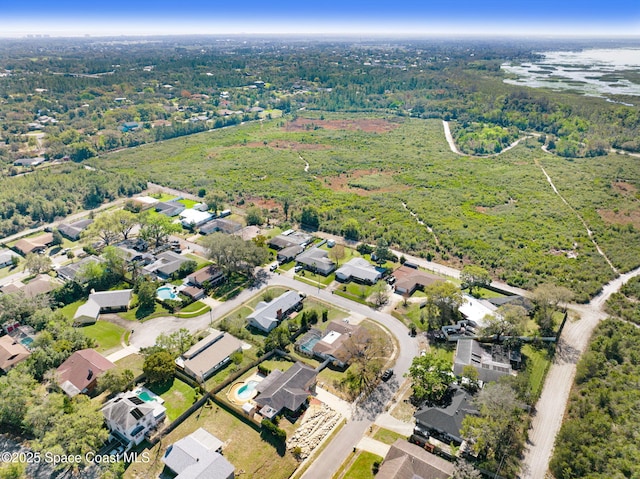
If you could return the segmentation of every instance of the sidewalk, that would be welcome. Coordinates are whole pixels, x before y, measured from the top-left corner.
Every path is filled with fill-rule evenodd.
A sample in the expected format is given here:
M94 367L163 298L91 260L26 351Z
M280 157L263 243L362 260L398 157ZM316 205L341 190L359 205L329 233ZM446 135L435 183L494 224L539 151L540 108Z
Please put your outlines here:
M132 354L135 354L139 352L139 348L130 345L115 352L106 357L108 360L114 363L119 360L123 358Z
M384 458L387 454L391 446L383 443L365 435L358 443L355 448L367 451L382 457Z

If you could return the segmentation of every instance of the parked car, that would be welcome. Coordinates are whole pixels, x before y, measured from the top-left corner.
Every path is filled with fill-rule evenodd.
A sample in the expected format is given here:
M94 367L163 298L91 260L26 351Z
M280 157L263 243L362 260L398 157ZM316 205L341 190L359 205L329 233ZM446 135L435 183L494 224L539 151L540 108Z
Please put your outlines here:
M384 371L381 377L382 380L386 382L387 381L392 377L394 373L393 369L388 369Z
M272 272L276 271L277 267L278 269L278 264L276 263L277 264L272 264L269 269Z
M302 265L298 265L294 267L294 272L300 272L303 268L303 266Z

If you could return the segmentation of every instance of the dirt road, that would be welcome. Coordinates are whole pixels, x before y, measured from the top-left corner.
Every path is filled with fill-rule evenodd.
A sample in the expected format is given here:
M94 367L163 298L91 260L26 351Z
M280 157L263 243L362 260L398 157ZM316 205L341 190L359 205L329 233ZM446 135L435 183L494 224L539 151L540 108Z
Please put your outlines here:
M601 320L607 317L603 309L606 300L632 277L640 275L640 267L617 278L605 285L601 294L597 296L587 305L571 305L570 309L579 314L581 318L567 323L558 344L555 358L548 373L541 396L536 405L537 412L533 419L520 478L525 479L544 479L547 475L548 468L556 437L562 423L576 370L577 362L587 346L594 329Z

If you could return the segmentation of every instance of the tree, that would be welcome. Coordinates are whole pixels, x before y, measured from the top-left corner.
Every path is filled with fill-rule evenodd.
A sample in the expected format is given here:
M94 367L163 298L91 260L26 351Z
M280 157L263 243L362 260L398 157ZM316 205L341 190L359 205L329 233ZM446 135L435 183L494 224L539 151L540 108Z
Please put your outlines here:
M319 215L317 211L314 207L308 206L302 209L300 220L301 226L313 230L317 230L320 224Z
M152 312L155 308L155 303L157 284L144 278L139 278L135 290L138 299L139 311Z
M337 243L336 243L329 253L330 258L339 266L340 260L344 259L345 255L345 249L344 245Z
M70 400L65 399L65 413L43 436L32 443L35 449L67 456L79 454L86 466L88 452L98 451L107 439L109 433L104 427L104 417L101 411L101 404L92 401L86 396L81 394ZM65 467L69 464L61 464L60 467Z
M285 197L282 201L283 208L283 212L285 216L285 221L288 221L289 212L290 206L290 202L289 198Z
M472 464L467 461L463 459L458 459L456 462L453 474L451 479L482 479L482 475Z
M94 239L98 238L107 246L116 242L120 234L119 227L112 214L106 213L96 217L91 225L81 233L81 236L87 238Z
M209 192L205 197L205 201L209 209L213 211L216 216L220 210L224 207L225 195L219 192Z
M476 294L482 288L491 284L491 277L488 271L479 266L473 265L467 265L463 267L460 276L463 289L469 289L473 296L475 288Z
M456 285L447 281L438 281L426 287L424 292L427 298L425 305L428 315L429 326L433 329L437 329L444 325L449 324L459 316L459 307L464 304L465 300L461 291Z
M380 307L387 303L389 299L390 294L389 289L387 285L384 281L379 281L373 288L372 296L374 303L376 307Z
M8 372L5 376L0 376L0 423L4 426L2 429L12 428L17 431L21 430L23 426L23 422L29 408L33 403L35 399L35 393L38 383L28 371L27 367L22 363Z
M121 250L113 246L108 246L104 248L102 256L104 260L104 269L107 274L112 275L115 281L119 281L124 278L127 269L127 265L124 252Z
M261 210L255 206L249 206L246 211L246 219L247 225L262 225L264 221Z
M348 218L344 223L342 227L342 233L345 238L349 240L358 241L360 238L359 222L353 218Z
M179 330L170 334L162 333L156 338L155 346L166 351L167 351L175 358L176 358L188 350L196 341L194 337L188 329L184 328L180 328Z
M20 257L18 256L12 256L11 259L11 268L15 268L19 265L20 261Z
M466 378L468 382L464 387L471 392L477 391L479 387L479 374L477 369L473 366L468 364L463 367L462 374L462 378Z
M347 352L351 357L352 366L346 372L346 376L341 383L353 397L363 392L367 393L371 391L377 383L379 375L385 363L386 359L392 351L393 346L388 336L377 331L371 332L363 326L355 332L343 343Z
M384 263L389 259L391 259L392 255L388 247L388 242L383 238L379 238L376 243L376 247L374 252L376 257L376 261L380 264Z
M52 233L53 238L52 243L52 245L57 246L61 245L64 243L64 239L62 235L58 229L54 229Z
M536 305L535 318L540 328L543 333L550 333L553 329L553 313L558 310L559 305L567 303L573 299L573 293L568 289L564 287L551 284L544 284L537 287L533 292L533 301Z
M32 274L38 274L46 272L52 269L52 261L50 257L46 255L42 255L34 253L28 253L25 258L23 269L28 271Z
M123 240L127 240L133 229L139 224L137 215L127 210L121 209L122 210L117 210L111 214L111 220L113 224L114 229L121 235Z
M482 467L508 477L514 477L519 465L518 458L523 448L527 421L524 420L524 412L520 406L515 392L510 386L500 383L489 383L476 395L475 404L479 411L478 415L469 414L463 419L461 433L463 437L469 440L472 448L481 461Z
M146 357L143 364L143 371L150 383L158 383L162 384L166 383L172 379L175 372L175 365L174 358L168 351L160 350Z
M494 315L488 315L484 317L485 325L482 330L482 335L489 336L496 335L498 342L503 335L510 336L521 336L524 332L528 316L526 310L521 306L509 304L505 304L497 309Z
M160 214L154 215L146 214L142 216L141 221L140 237L148 241L153 242L154 246L158 247L165 242L170 234L181 231L181 225L173 223L172 219L164 215Z
M103 391L107 390L113 393L118 393L123 391L134 381L134 373L129 369L119 370L121 369L110 369L98 378L98 390Z
M270 332L267 336L265 340L264 347L264 351L267 352L275 349L279 349L284 350L291 342L291 335L289 331L285 325L281 324Z
M413 397L415 401L420 402L424 400L436 403L444 397L450 385L455 379L451 371L452 367L451 363L442 357L429 353L414 358L408 374L411 378L413 382Z
M212 260L217 267L228 273L234 273L239 272L251 277L255 268L267 261L269 254L267 249L259 246L251 241L244 241L241 237L220 233L214 233L209 235L203 240L202 245L207 251L208 258Z

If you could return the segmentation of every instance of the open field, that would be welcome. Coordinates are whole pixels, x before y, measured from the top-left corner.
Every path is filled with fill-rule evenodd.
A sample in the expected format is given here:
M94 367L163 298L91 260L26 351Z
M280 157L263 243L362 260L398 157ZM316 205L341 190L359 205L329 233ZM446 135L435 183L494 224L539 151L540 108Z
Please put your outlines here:
M548 280L569 286L583 301L614 275L612 270L597 252L575 211L587 221L613 263L622 270L628 270L640 263L640 237L637 229L613 220L605 211L629 212L629 219L640 209L637 198L627 186L624 193L613 187L616 177L624 177L633 188L637 180L627 156L613 155L596 159L565 160L543 152L535 140L528 140L495 158L461 157L450 152L439 121L393 118L392 127L377 131L351 125L361 122L389 122L389 118L354 115L332 115L330 128L312 116L303 121L317 124L318 129L302 129L282 119L178 139L112 154L91 163L102 168L151 178L155 182L195 193L197 189L191 171L198 171L198 186L223 191L236 202L268 200L273 206L270 216L282 217L282 201L288 197L293 213L309 203L319 208L322 230L340 234L345 221L352 218L358 221L360 237L371 242L383 236L391 245L419 254L431 254L437 260L457 265L470 261L490 269L496 278L527 288ZM568 207L552 190L537 163L541 162L575 209ZM304 150L308 171L295 150L278 148L280 142L322 147ZM432 235L409 214L409 210L434 230Z

